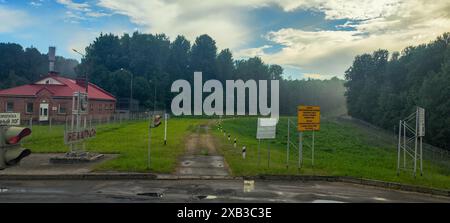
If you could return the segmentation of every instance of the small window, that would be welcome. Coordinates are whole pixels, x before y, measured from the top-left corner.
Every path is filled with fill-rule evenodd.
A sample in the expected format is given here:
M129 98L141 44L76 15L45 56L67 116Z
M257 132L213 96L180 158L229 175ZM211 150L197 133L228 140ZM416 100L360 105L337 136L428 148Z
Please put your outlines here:
M33 113L33 104L34 103L30 102L26 104L26 113Z
M12 102L7 102L6 108L6 112L13 112L14 110L14 103Z
M66 112L66 108L65 105L61 105L60 103L58 113L63 114L67 113Z

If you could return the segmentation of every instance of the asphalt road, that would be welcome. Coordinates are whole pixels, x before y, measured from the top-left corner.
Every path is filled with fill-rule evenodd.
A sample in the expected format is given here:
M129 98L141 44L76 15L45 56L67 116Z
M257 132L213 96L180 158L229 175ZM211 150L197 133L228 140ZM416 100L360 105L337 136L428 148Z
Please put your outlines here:
M320 202L328 203L343 202L445 202L450 203L450 198L433 196L425 194L413 193L338 182L310 182L288 181L255 181L253 185L249 184L244 185L243 180L122 180L96 181L92 180L78 181L74 180L66 181L52 180L46 181L29 180L31 181L0 181L0 202L74 202L78 203L89 202L205 202L309 202L315 203Z

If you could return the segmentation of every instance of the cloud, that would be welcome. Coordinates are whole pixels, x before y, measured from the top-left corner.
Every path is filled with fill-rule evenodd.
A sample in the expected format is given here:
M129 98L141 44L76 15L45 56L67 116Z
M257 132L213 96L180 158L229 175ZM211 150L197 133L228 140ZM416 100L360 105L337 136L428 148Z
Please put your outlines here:
M193 40L198 36L206 33L215 39L219 48L236 48L246 43L250 39L250 35L248 27L246 23L245 14L239 3L229 3L232 1L202 1L198 0L190 1L168 1L152 0L148 1L134 0L100 0L98 6L108 9L117 14L128 16L132 22L140 26L144 32L159 33L165 33L173 39L178 34L184 35L189 39Z
M336 30L329 30L307 31L300 29L285 28L269 32L265 37L274 45L279 45L283 47L281 51L271 54L267 53L261 56L267 63L296 66L307 73L317 73L330 76L338 75L342 77L345 71L351 64L356 54L369 53L380 48L392 51L399 51L408 46L427 43L443 33L450 31L450 1L437 1L432 3L422 0L411 0L409 1L374 1L370 2L364 1L344 1L347 3L336 4L340 1L330 1L319 5L316 9L324 11L327 19L364 19L362 20L351 20L336 28L353 28L348 31Z
M0 21L2 21L0 27L0 33L12 32L19 28L25 27L25 26L29 25L31 20L30 19L28 15L28 14L23 11L13 9L8 7L2 6L0 4Z
M71 0L57 0L57 2L65 6L70 9L78 11L91 11L90 6L88 3L76 3Z
M42 6L43 0L38 0L34 1L30 1L29 3L32 7L33 6L37 7Z

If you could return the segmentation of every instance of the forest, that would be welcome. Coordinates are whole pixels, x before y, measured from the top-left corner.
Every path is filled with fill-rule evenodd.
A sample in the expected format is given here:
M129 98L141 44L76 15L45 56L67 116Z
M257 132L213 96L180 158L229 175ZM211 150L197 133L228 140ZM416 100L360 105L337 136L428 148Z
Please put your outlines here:
M415 111L416 106L425 107L426 141L442 148L450 149L450 46L450 33L446 33L429 43L405 48L402 52L394 52L390 54L387 50L378 50L370 54L365 54L356 56L351 67L345 73L346 81L345 85L347 89L346 94L347 106L349 115L366 121L389 130L393 130L397 126L400 119L405 118Z
M216 79L225 84L224 80L251 79L258 80L262 79L266 80L275 79L280 80L280 114L295 114L297 104L312 103L324 106L323 113L327 115L345 114L344 80L336 78L329 80L293 80L286 78L282 66L265 64L259 57L235 60L230 49L218 50L214 39L205 34L196 38L193 44L183 36L177 36L172 42L165 34L148 34L135 32L131 35L118 36L111 34L102 34L86 48L86 56L76 69L78 74L82 75L86 73L90 74L89 80L104 88L120 98L128 98L130 94L130 82L133 77L133 98L139 101L141 109L153 108L154 94L156 87L156 109L169 109L171 101L175 94L170 92L170 87L174 80L183 79L192 82L194 71L203 71L203 80Z
M33 47L29 47L24 49L21 45L13 43L0 43L0 89L3 89L20 85L31 83L38 80L43 76L47 75L49 69L48 54L43 54ZM56 58L55 66L58 71L68 77L75 77L76 75L74 68L78 65L78 61L74 59L67 59L58 55Z
M153 109L156 89L156 109L169 109L171 101L175 94L170 92L170 86L177 78L192 81L194 71L203 71L203 80L216 79L221 81L243 79L265 80L276 79L280 80L280 114L296 115L296 106L300 104L312 104L322 106L322 114L327 115L336 115L345 114L344 81L335 77L329 80L303 79L299 80L290 78L279 65L267 65L258 57L235 60L229 48L218 51L215 41L209 35L202 35L196 38L193 44L183 36L177 36L172 42L165 34L148 34L135 32L131 35L118 36L111 34L101 34L85 49L86 53L80 64L75 60L57 56L56 69L62 76L83 78L87 73L90 81L110 92L118 98L127 100L130 96L131 77L133 89L133 99L139 101L139 110ZM3 89L33 82L46 75L48 71L48 62L47 55L39 52L36 48L30 47L24 49L19 44L11 43L0 43L0 89Z

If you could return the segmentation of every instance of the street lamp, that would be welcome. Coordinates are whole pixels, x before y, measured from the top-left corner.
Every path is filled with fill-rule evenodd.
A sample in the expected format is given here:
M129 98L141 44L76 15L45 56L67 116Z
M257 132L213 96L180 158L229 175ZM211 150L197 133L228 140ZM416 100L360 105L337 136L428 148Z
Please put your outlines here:
M86 93L88 93L88 87L89 83L88 78L88 72L85 72L86 86ZM85 58L86 57L85 54L84 54L80 52L75 49L72 49L74 52L82 56L82 58Z
M130 86L130 95L129 110L129 114L131 111L131 107L133 106L131 106L133 98L133 73L129 72L129 71L124 69L124 68L119 69L124 72L129 73L131 77Z

